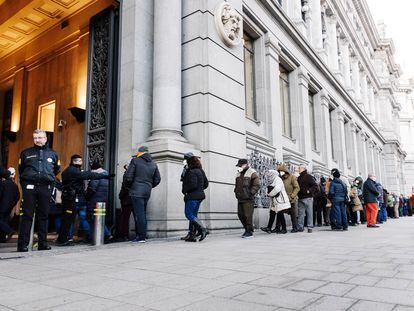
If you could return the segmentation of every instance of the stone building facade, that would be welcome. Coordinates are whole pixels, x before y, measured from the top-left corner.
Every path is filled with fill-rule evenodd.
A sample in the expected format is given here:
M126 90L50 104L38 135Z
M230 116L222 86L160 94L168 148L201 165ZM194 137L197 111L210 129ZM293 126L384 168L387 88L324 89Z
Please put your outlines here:
M395 62L393 41L384 37L375 25L365 0L167 0L122 0L121 4L119 118L117 155L119 163L127 162L138 145L146 144L160 167L163 182L154 191L148 209L150 235L162 237L175 235L187 228L179 179L182 168L182 154L191 150L200 156L210 181L206 200L202 205L201 213L209 228L222 230L240 227L233 190L236 159L246 157L253 152L289 165L293 169L301 163L306 163L314 174L328 176L331 169L337 166L349 179L359 175L364 178L372 171L388 190L400 193L412 187L405 180L404 167L407 160L414 161L403 149L399 131L403 106L397 96L404 96L406 88L398 83L402 71ZM267 215L267 209L257 209L258 222Z

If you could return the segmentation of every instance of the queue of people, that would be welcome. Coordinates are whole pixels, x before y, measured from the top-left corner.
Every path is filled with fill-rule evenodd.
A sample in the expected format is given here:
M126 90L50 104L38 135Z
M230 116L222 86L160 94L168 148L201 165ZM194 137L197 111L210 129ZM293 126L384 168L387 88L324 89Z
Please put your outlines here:
M368 228L377 228L389 218L395 218L413 215L414 197L399 196L384 189L374 174L369 174L365 181L359 176L350 182L338 169L332 169L330 178L321 177L319 181L309 173L306 165L300 165L297 176L282 164L266 172L267 185L261 185L261 176L250 166L247 159L239 159L237 163L234 192L237 203L237 215L244 229L243 238L252 238L254 233L253 217L255 205L255 198L261 187L265 187L270 201L269 218L267 226L259 228L267 233L285 234L288 232L285 216L289 214L292 226L290 233L302 232L306 229L308 233L312 233L314 226L330 226L333 231L347 231L348 227L366 223ZM33 134L34 146L26 149L20 154L18 171L22 194L22 199L17 251L27 253L34 214L36 213L38 240L38 250L50 250L47 240L49 215L53 215L58 236L56 242L57 246L74 246L75 220L79 220L78 233L82 230L85 241L90 242L93 234L93 212L98 202L108 203L109 191L109 179L116 175L107 172L99 161L92 163L90 171L82 170L83 164L82 156L76 154L71 156L70 165L61 173L62 181L56 177L60 172L60 163L57 153L48 147L46 132L36 129ZM161 178L158 166L152 158L147 147L141 146L128 164L125 164L122 184L119 196L121 204L121 212L114 232L118 241L129 240L129 218L133 215L135 226L135 236L131 241L145 244L147 237L147 223L146 212L152 189L160 184ZM209 185L209 181L202 167L201 159L188 151L184 155L183 170L181 175L182 191L184 203L184 214L189 223L187 235L180 239L189 242L203 241L210 233L198 215L201 205L206 196L205 191ZM14 232L10 225L10 213L20 198L19 190L14 180L16 173L13 168L5 169L0 166L0 242L7 242L12 237ZM108 242L114 238L109 228L105 226L105 237Z

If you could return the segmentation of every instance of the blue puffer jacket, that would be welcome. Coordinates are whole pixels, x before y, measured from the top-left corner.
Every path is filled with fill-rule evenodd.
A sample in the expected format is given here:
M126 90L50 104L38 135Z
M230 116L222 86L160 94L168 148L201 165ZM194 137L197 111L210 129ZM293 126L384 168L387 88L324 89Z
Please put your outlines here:
M347 188L345 184L338 178L334 178L330 184L329 193L329 199L333 202L338 203L345 202L346 200L347 194Z
M88 208L91 209L95 208L97 202L103 202L108 203L109 183L108 179L100 179L98 180L91 180L88 185L88 187L86 193ZM108 175L108 171L101 169L98 170L93 172L101 173L105 175Z

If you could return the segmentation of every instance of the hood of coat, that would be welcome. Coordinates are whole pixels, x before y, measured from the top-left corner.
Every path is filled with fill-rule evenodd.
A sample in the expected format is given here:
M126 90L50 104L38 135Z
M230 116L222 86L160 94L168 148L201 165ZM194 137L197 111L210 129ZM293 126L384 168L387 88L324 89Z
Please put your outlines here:
M147 162L151 162L152 160L152 158L150 154L146 153L142 153L142 154L137 155L137 157L141 158Z
M288 169L285 164L280 164L277 169L280 172L285 172L285 176L290 174L290 173Z
M108 173L105 169L101 168L99 168L95 170L90 170L93 172L101 174L105 174L107 175Z
M278 171L274 170L268 170L266 174L268 181L268 185L272 185L277 177L278 177Z

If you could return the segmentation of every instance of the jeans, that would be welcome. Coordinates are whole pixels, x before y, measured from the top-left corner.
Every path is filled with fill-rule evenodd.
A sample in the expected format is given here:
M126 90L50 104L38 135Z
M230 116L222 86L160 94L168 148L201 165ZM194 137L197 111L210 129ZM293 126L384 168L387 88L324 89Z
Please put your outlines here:
M302 199L299 199L298 204L298 230L303 230L304 226L304 221L305 215L306 213L307 219L307 227L309 228L313 228L313 198L306 198Z
M198 220L198 213L200 205L202 201L203 200L189 200L185 202L185 216L190 222L196 220Z
M145 240L147 235L147 226L146 211L148 200L148 198L143 198L139 197L131 196L131 200L133 205L134 215L135 224L136 238L138 240Z
M384 203L380 203L380 207L378 215L378 222L383 222L387 221L387 208L385 204Z
M78 215L79 222L79 226L85 233L89 234L91 230L90 222L88 222L87 215L87 206L85 205L77 205L76 208Z
M337 229L341 228L342 229L346 229L348 226L347 212L345 202L340 202L332 201L332 205L330 217L331 219L331 225L333 229Z

